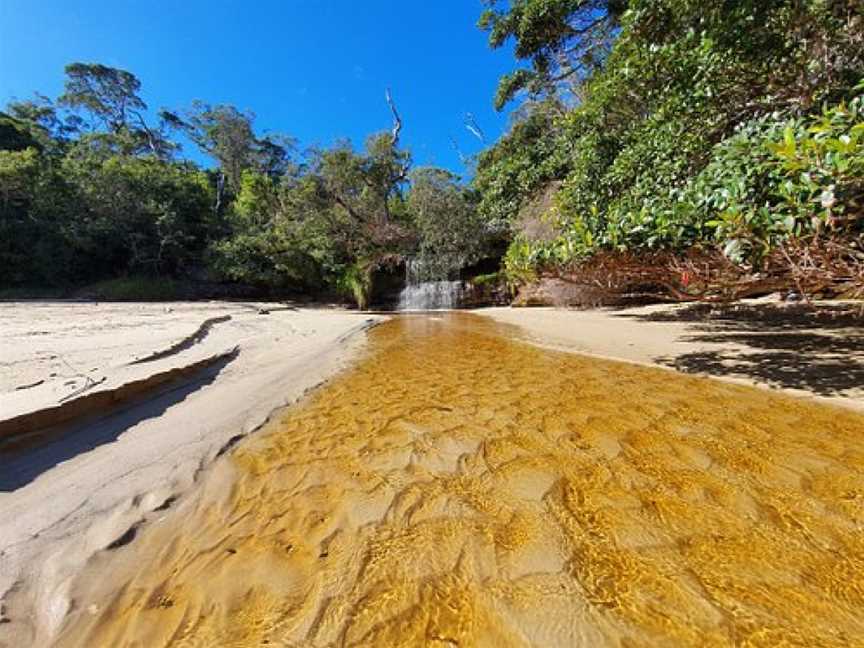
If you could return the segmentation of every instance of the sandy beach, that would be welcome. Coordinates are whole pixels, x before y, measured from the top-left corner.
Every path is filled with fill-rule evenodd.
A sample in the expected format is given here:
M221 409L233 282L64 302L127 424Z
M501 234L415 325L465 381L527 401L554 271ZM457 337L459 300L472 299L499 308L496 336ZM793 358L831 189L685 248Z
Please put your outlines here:
M146 513L188 489L198 474L228 442L259 427L274 410L292 402L346 365L362 340L358 334L378 317L336 310L300 310L272 305L217 303L125 304L3 303L0 307L0 423L39 413L101 393L111 395L143 380L143 389L103 412L83 411L33 448L6 447L0 458L0 593L21 581L38 584L39 609L50 616L49 625L64 616L64 584L94 553L114 540ZM168 373L168 380L148 386L147 378ZM6 624L0 626L0 638L12 629Z
M668 306L619 310L485 309L472 316L464 335L435 328L445 315L421 315L405 321L401 335L419 335L416 349L400 340L378 360L366 357L365 330L388 317L336 310L302 310L261 304L2 304L2 423L16 419L0 458L0 592L4 592L0 646L49 645L62 629L60 645L167 645L184 615L199 615L209 595L198 577L175 584L163 568L211 572L225 586L218 613L204 627L213 641L235 637L220 621L284 597L296 607L289 636L303 644L328 645L341 635L376 644L397 638L418 640L444 591L472 602L453 619L474 618L471 637L518 645L543 641L606 641L626 635L649 618L636 600L635 618L610 620L587 605L579 623L539 627L531 620L534 608L476 598L492 577L539 595L551 586L578 597L585 579L564 580L574 537L591 553L586 537L553 525L541 503L572 508L563 480L584 480L567 468L577 452L585 468L618 462L634 483L655 483L632 449L670 442L683 465L656 468L674 482L677 470L722 465L711 425L745 442L754 430L741 422L760 408L787 435L797 434L794 422L835 427L841 445L860 420L834 407L810 409L810 401L862 410L862 338L846 311L826 314L801 327L802 312L754 303L724 313ZM253 539L270 537L272 520L292 511L277 539L292 555L288 566L253 541L248 573L273 586L269 573L282 574L291 591L235 589L230 564L187 557L209 555L213 542L232 557ZM374 574L388 581L407 559L406 578L452 570L468 583L440 582L442 590L399 590L394 609L414 609L405 635L389 613L357 612L360 598L385 596ZM730 528L765 519L753 503L774 501L751 481L744 455L737 454L732 469L744 490L722 495L741 520L723 518ZM558 363L563 374L588 376L585 396L595 404L580 414L579 398L560 401L534 387ZM814 449L819 461L805 465L799 461L805 439L790 438L778 459L803 471L848 470L839 455L854 449ZM659 415L697 423L706 440L678 444L674 425L658 428L659 439L642 438L641 417ZM634 552L652 537L678 537L664 522L633 518L625 523ZM627 387L620 396L640 404L613 429L595 424L620 415L600 404L599 394ZM656 366L784 391L791 399L697 378L677 379ZM48 411L67 420L37 437L18 430ZM436 537L448 538L427 569L407 556ZM312 404L280 410L338 372L338 381L312 395ZM366 574L357 566L378 545L385 568ZM243 645L264 639L249 628L271 624L271 610L264 620L236 630ZM559 433L583 428L581 442L552 451ZM800 493L808 507L827 506L833 494ZM678 638L689 644L696 630L679 618ZM720 497L713 467L702 487ZM504 511L493 504L498 493L517 500ZM492 465L513 460L513 472L489 472ZM151 609L167 614L153 635ZM668 591L684 602L687 587L679 583ZM99 394L120 394L105 412ZM160 570L138 574L141 564L160 565ZM537 433L516 434L515 420ZM703 610L700 624L709 629L713 616ZM770 543L786 542L779 526ZM130 583L121 601L114 587ZM263 432L239 443L240 437L260 428ZM89 398L78 410L62 406ZM519 580L537 571L550 577ZM584 578L612 579L600 571ZM540 537L559 538L546 547ZM424 363L411 365L417 351ZM797 322L793 333L782 322ZM321 561L332 554L338 565Z
M860 304L839 302L819 304L815 311L802 304L787 305L770 300L746 300L727 306L710 306L705 304L657 305L635 307L579 310L547 308L492 308L475 311L496 321L518 327L519 336L537 345L586 355L672 369L682 372L783 392L821 402L864 411L864 332Z

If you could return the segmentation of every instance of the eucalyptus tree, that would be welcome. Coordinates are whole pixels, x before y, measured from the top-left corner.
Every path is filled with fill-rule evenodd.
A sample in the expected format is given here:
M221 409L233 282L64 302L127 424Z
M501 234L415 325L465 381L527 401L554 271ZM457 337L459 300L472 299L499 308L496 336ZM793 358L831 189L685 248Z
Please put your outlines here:
M84 120L77 114L66 112L58 108L57 104L48 97L37 92L32 100L11 101L6 108L9 116L17 120L30 134L41 150L47 151L55 155L60 155L72 139L81 134Z
M293 164L292 156L296 147L295 139L279 134L269 134L259 138L254 131L254 114L249 111L242 111L231 105L212 105L196 100L189 109L178 112L162 110L160 115L164 123L182 132L206 155L212 158L218 165L214 211L218 214L222 213L225 202L226 185L231 195L237 196L241 190L244 172L251 170L276 178L290 171Z
M512 39L515 43L514 51L517 60L531 63L529 68L521 68L501 78L495 98L495 106L499 110L519 93L525 90L532 98L558 94L563 88L565 95L577 91L580 83L598 68L609 52L621 19L628 6L627 0L514 0L506 3L501 0L484 0L487 7L481 16L477 26L488 32L491 47L499 48Z
M379 133L368 138L364 152L355 152L349 142L343 142L330 149L315 153L312 172L318 195L327 207L325 211L334 241L338 241L348 256L371 272L376 267L399 253L401 241L405 238L404 220L402 216L402 194L410 164L410 154L393 146L391 134Z
M309 179L315 191L307 196L317 203L316 212L325 224L329 238L344 262L339 279L340 287L353 294L359 306L365 307L370 296L374 273L378 269L401 261L413 236L405 206L404 193L412 161L410 153L398 146L403 123L389 90L384 95L394 117L391 131L374 134L367 139L364 151L358 154L347 140L332 148L314 153Z
M65 66L66 78L63 94L57 99L57 104L75 113L82 113L88 117L79 124L91 132L98 132L100 128L114 138L123 154L134 154L144 149L161 159L168 159L176 147L166 137L162 123L157 127L150 125L145 117L148 106L140 96L141 82L135 75L128 71L103 65L76 62Z
M202 152L211 157L218 163L221 173L227 181L229 188L236 194L240 189L243 171L253 166L256 139L253 128L254 115L250 112L244 112L231 105L219 105L213 106L197 99L183 114L163 110L160 114L166 123L183 131Z

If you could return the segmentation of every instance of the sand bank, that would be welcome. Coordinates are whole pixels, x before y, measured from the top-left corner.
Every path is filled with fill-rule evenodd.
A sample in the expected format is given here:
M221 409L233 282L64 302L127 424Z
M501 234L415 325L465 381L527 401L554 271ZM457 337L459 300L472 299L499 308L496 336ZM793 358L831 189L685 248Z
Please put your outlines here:
M252 304L97 304L3 303L0 310L0 423L101 395L109 399L136 384L145 386L101 415L87 411L87 404L66 424L30 448L6 447L0 455L0 594L20 581L38 582L39 609L52 619L63 618L65 583L91 555L117 539L146 513L186 490L198 474L229 441L260 426L274 409L289 403L336 372L354 354L362 337L355 335L379 317L335 310L299 310ZM166 373L170 379L151 385L146 381ZM0 636L10 631L7 624L1 624Z
M760 300L751 300L724 307L701 305L656 305L622 309L491 308L474 311L496 321L517 326L521 337L540 346L600 357L662 367L770 389L778 389L794 395L864 411L864 320L860 303L822 303L815 311L803 305L786 305Z
M789 593L773 590L751 611L760 621L750 627L718 624L717 596L734 610L749 585L729 578L779 572L790 582L810 577L776 558L798 541L796 529L825 538L835 552L852 555L836 515L857 516L843 498L860 488L860 419L803 402L637 367L539 351L507 341L515 337L539 346L691 371L861 407L861 327L842 312L816 317L753 303L725 313L666 307L586 311L490 309L479 313L512 327L486 326L441 315L411 316L401 328L378 333L377 352L301 406L280 413L259 435L233 446L236 435L257 428L273 410L347 365L372 316L336 311L259 311L259 305L37 305L1 305L3 413L35 411L204 362L203 368L159 387L145 402L118 403L119 412L84 422L61 438L26 452L0 454L0 593L11 588L0 616L0 646L41 645L59 631L62 645L171 644L171 633L189 633L188 639L255 644L279 636L299 643L421 641L432 633L468 644L604 643L650 631L658 639L694 643L707 632L722 642L728 631L823 636L841 626L859 630L843 603L851 595L829 573L795 604L809 615L808 628L786 624L781 609ZM687 545L703 528L734 530L733 546ZM761 541L768 562L744 565L746 551ZM824 556L803 552L795 560L818 573ZM693 588L692 569L714 590L704 601ZM676 617L667 629L650 626L663 611ZM829 609L817 603L837 590L843 597ZM687 567L678 577L661 564ZM800 517L818 509L823 521Z

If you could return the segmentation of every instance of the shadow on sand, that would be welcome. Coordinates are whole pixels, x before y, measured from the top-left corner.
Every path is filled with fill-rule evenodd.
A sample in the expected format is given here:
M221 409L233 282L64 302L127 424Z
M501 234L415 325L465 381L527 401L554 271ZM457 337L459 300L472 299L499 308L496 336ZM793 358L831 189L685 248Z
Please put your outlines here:
M11 492L28 484L44 472L63 462L117 439L125 431L141 422L161 416L170 407L185 400L191 394L213 382L219 374L237 355L232 354L210 365L191 378L181 379L162 385L149 395L95 417L57 428L40 443L27 448L0 453L0 492Z
M775 387L807 390L823 396L847 396L849 391L864 387L864 311L860 305L841 304L823 305L737 304L721 306L694 304L674 311L641 315L624 314L620 316L655 322L685 322L693 334L682 339L687 342L726 345L730 348L657 357L656 362L689 373L702 373L710 375L748 377Z

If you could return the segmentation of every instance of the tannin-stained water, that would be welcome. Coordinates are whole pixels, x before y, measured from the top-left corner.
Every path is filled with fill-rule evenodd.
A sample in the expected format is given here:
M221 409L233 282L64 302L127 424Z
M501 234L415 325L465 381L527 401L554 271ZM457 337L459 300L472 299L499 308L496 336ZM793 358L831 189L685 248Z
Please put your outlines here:
M58 643L79 646L377 646L406 645L513 646L850 645L864 641L864 419L857 414L755 390L651 369L547 351L513 341L509 330L472 315L402 316L373 330L367 356L231 453L228 473L210 479L209 493L187 499L125 547L101 553L74 587L75 606Z

